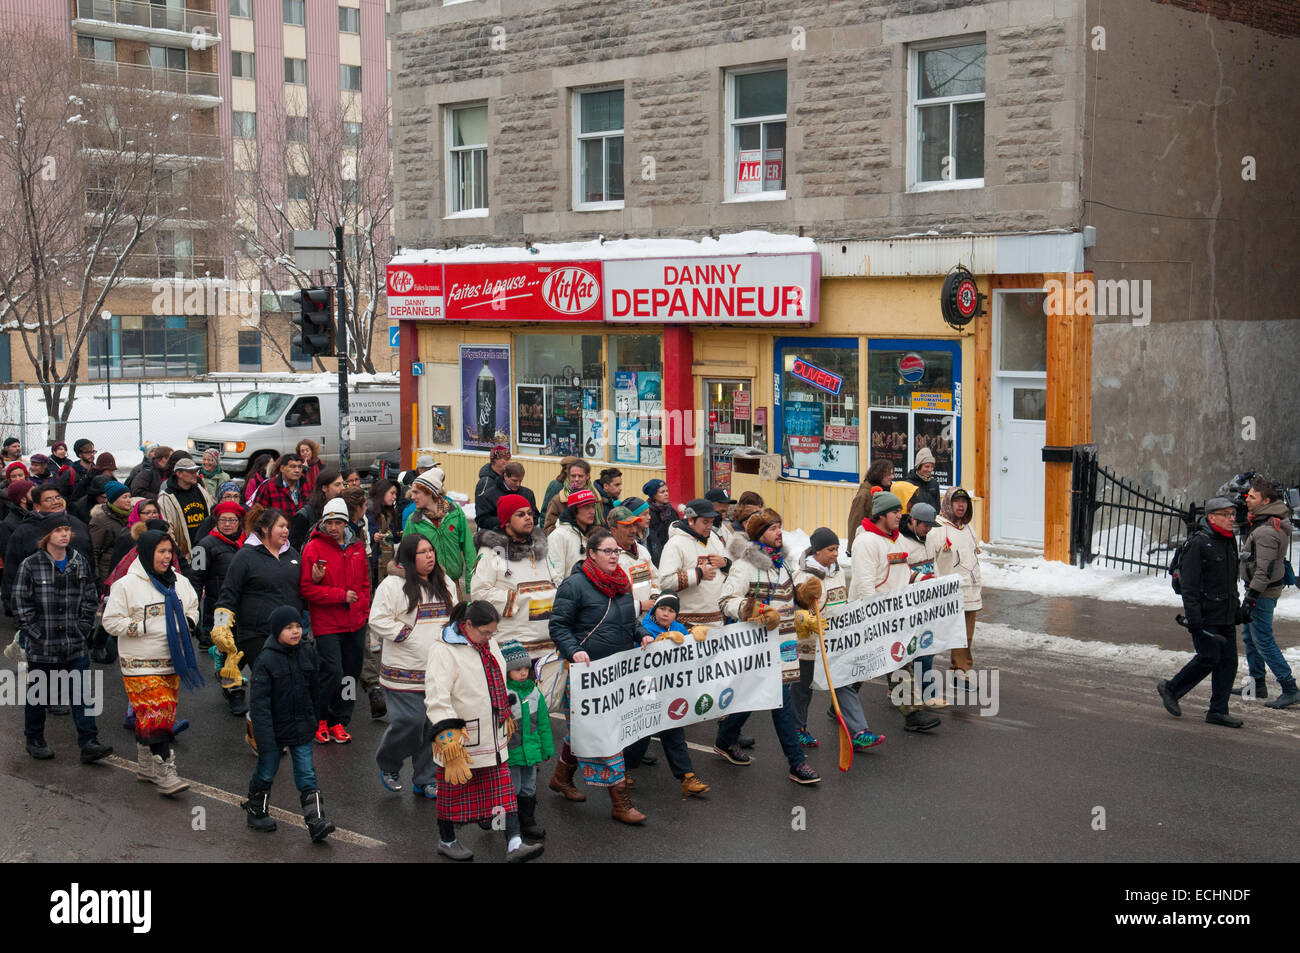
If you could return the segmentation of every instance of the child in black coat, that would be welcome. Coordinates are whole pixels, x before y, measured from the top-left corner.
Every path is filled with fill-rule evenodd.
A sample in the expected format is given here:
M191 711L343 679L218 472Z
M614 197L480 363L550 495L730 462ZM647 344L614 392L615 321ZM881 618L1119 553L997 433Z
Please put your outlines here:
M260 832L276 831L276 823L269 815L269 793L285 747L290 751L293 773L311 840L320 843L336 826L323 817L323 805L313 765L313 739L317 728L316 705L319 692L319 660L313 645L302 643L301 613L295 608L283 605L272 612L269 623L270 635L253 668L249 714L258 752L258 762L249 785L249 799L240 805L248 812L248 826Z

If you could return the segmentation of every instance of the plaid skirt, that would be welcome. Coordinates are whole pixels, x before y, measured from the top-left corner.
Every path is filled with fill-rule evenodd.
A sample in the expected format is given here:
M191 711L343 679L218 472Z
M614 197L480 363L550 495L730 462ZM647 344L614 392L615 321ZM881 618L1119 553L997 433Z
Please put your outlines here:
M177 674L157 676L123 676L127 696L135 715L135 736L139 744L146 745L174 741L174 725L180 679Z
M500 807L507 813L517 812L517 803L507 764L481 768L473 767L470 781L465 784L455 785L446 780L444 767L439 766L437 772L438 795L437 800L437 820L464 823L493 818L494 808Z

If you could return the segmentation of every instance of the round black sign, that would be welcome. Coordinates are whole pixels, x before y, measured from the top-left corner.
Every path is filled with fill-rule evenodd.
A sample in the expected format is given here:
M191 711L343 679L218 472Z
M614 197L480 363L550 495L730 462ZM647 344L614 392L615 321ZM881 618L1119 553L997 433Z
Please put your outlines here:
M950 326L957 328L965 327L972 319L982 313L983 295L979 293L974 277L965 268L958 268L946 275L941 294L941 306L944 319Z

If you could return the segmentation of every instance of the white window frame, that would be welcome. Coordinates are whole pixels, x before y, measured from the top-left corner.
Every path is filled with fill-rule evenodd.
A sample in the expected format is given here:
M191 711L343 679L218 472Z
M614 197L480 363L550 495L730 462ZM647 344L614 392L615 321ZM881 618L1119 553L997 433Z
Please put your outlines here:
M906 187L907 192L941 191L985 188L984 176L976 178L933 181L920 180L921 154L919 135L918 111L922 106L948 105L950 109L949 136L953 135L951 105L965 102L982 102L985 106L985 116L987 121L987 39L982 33L978 35L921 42L910 45L908 50L907 91L908 106L907 110ZM975 45L985 45L986 67L985 89L983 93L918 100L919 75L918 53Z
M608 130L585 134L581 133L581 99L583 95L617 90L624 93L624 106L626 110L626 92L622 83L574 90L571 99L571 122L574 133L573 146L572 181L573 209L577 211L593 211L616 210L625 208L625 199L588 202L581 200L583 193L581 175L581 143L586 140L616 136L624 139L624 190L626 190L626 113L623 127L617 130ZM602 150L602 175L604 175L604 154Z
M463 103L444 106L444 161L446 166L445 183L445 219L487 217L490 213L491 195L487 195L488 206L454 210L454 198L457 193L454 177L456 168L454 154L461 152L470 152L479 148L484 149L484 174L487 176L489 145L453 147L454 114L458 111L475 108L487 108L489 104L485 101ZM488 115L490 125L490 109Z
M784 201L787 197L787 189L766 191L750 194L743 194L735 192L735 182L732 177L736 160L735 137L735 126L780 121L786 124L786 145L783 158L786 182L788 187L790 170L789 161L789 69L785 62L730 68L725 71L724 94L724 134L725 138L723 180L724 188L724 203L735 203L761 201ZM776 71L785 71L787 75L787 113L756 117L747 117L742 121L737 120L734 114L735 104L735 76Z

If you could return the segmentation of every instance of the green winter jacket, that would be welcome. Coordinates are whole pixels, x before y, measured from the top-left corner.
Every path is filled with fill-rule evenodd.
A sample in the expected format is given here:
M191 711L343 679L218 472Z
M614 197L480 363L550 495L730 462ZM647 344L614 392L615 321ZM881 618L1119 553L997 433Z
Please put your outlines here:
M551 758L554 752L551 726L545 698L534 681L518 682L507 678L507 688L512 708L512 714L519 728L509 739L508 762L511 766L534 766Z
M448 501L449 511L437 527L418 509L414 510L405 522L403 533L417 532L429 539L434 548L438 561L449 582L463 581L463 591L469 592L472 570L477 554L464 512L453 501Z

